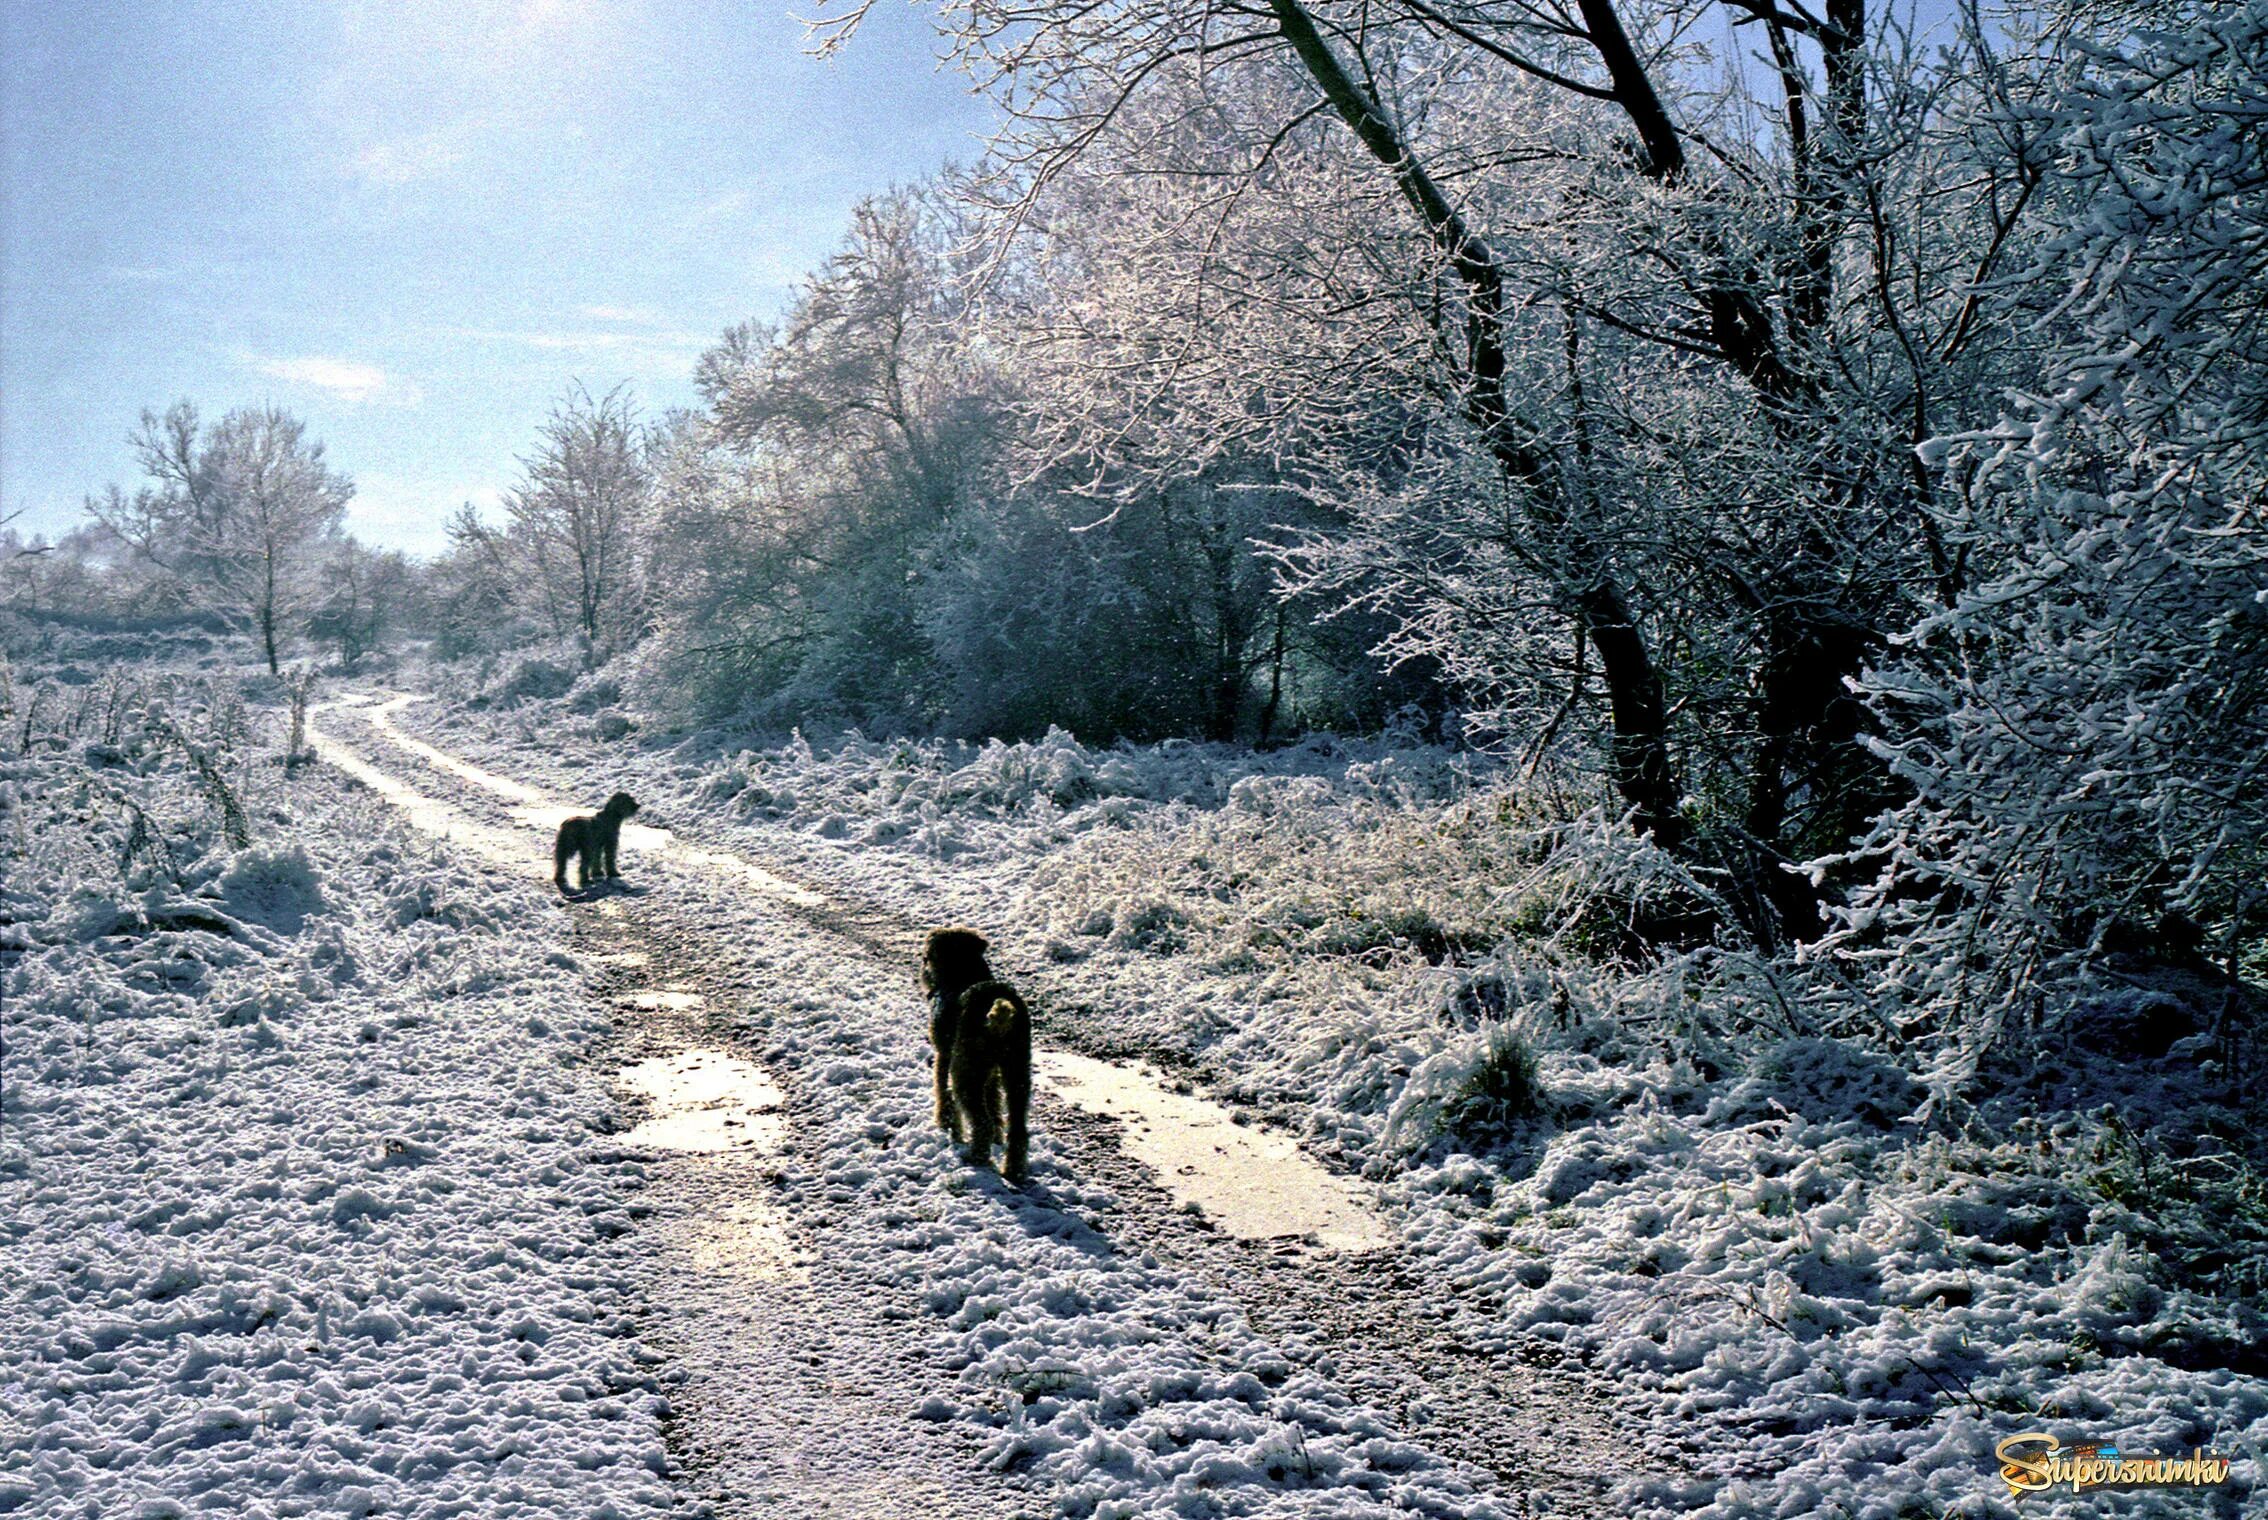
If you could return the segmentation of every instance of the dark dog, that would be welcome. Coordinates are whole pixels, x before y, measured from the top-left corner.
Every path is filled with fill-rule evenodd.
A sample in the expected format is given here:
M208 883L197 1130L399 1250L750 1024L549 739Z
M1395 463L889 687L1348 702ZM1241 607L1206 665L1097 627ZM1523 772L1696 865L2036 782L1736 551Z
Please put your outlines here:
M561 822L555 840L555 886L564 893L567 889L566 872L570 856L577 858L579 879L578 890L587 890L595 880L619 879L616 856L622 821L639 810L639 804L626 792L616 792L595 816L573 816Z
M918 983L936 999L931 1025L936 1123L965 1145L965 1158L974 1165L990 1168L993 1144L1004 1134L1003 1174L1019 1180L1026 1170L1031 1076L1031 1033L1028 1007L1010 985L993 977L985 958L987 942L976 930L940 927L929 932Z

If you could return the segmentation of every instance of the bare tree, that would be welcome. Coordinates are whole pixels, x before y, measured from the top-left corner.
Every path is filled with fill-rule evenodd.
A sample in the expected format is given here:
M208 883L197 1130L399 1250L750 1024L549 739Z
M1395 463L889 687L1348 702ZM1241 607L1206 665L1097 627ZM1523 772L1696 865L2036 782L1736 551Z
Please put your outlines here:
M586 662L594 663L605 637L627 629L634 613L637 535L650 482L646 444L625 388L619 387L596 399L578 382L554 408L533 455L521 461L527 478L505 501L514 536L532 556L545 593L584 642Z

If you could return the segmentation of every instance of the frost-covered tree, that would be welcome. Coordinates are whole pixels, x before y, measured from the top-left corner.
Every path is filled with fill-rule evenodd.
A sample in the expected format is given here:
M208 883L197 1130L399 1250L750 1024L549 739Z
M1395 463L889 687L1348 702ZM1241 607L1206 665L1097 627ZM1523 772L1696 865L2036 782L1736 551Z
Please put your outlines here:
M1165 472L1256 449L1330 521L1282 544L1295 585L1396 619L1389 655L1434 660L1462 680L1482 720L1521 742L1549 727L1572 757L1595 756L1621 805L1656 842L1715 869L1758 931L1811 933L1820 925L1814 887L1788 866L1848 837L1895 788L1857 739L1866 717L1845 686L1890 635L1957 595L1963 568L1947 542L1941 484L1911 451L2009 374L2015 356L1969 298L2024 246L2034 162L2010 116L1984 127L1985 105L2031 81L1972 26L1940 58L1913 41L1903 6L1683 3L1268 0L1225 6L1168 0L972 2L947 9L947 25L1012 119L981 179L1011 280L1021 257L1052 292L1030 334L1064 457Z
M915 604L926 545L984 489L995 463L999 410L989 366L970 335L971 313L951 274L952 217L931 194L902 190L860 204L840 251L809 280L780 323L737 326L704 358L698 376L709 409L703 437L733 458L688 475L700 484L679 503L697 532L724 530L739 542L742 565L696 584L709 630L691 636L713 661L769 672L746 697L850 713L863 721L932 716L929 663ZM728 522L715 515L719 487L739 498Z
M1904 655L1868 683L1886 733L1876 746L1915 796L1884 819L1859 856L1879 870L1833 943L1872 968L1881 990L1952 1036L1940 1082L1963 1079L2006 1017L2107 947L2141 937L2163 952L2210 948L2234 965L2268 925L2268 465L2268 3L2239 5L2146 7L2147 30L2079 53L2063 92L2011 125L2042 145L2055 233L2011 281L2009 296L2044 291L2078 330L1996 426L1933 439L1923 452L1962 484L1961 542L1992 570L1910 635Z
M146 411L131 442L150 484L129 497L115 487L88 502L90 514L146 562L167 571L195 599L244 620L257 633L270 673L280 672L279 639L302 618L317 585L317 566L337 536L353 487L350 478L329 468L322 443L309 439L303 422L273 405L239 409L204 427L191 403L181 401L162 415Z
M620 387L598 398L577 384L557 404L541 430L536 450L521 461L525 479L505 499L512 537L533 564L537 586L557 632L578 636L588 661L596 662L604 644L630 636L639 617L637 551L649 481L646 439L626 390Z
M321 566L320 583L307 620L308 636L333 648L342 669L352 670L362 658L377 649L414 594L414 575L406 556L398 551L383 551L345 537L336 544Z
M1306 616L1279 603L1256 540L1298 508L1262 460L1218 450L1181 472L1138 474L1099 454L1070 458L1049 441L1064 396L1028 335L1077 318L1031 269L979 287L968 264L966 218L938 188L888 195L859 208L846 243L778 323L732 330L701 366L709 410L675 432L662 478L652 560L663 629L654 664L705 706L981 733L1036 733L1058 724L1091 735L1233 734L1293 725L1300 704L1330 683L1301 679L1323 655L1367 668L1367 646L1315 637ZM1054 258L1091 231L1065 225Z
M530 642L557 629L547 627L531 599L532 563L500 528L485 521L469 501L450 515L445 526L447 549L421 571L417 599L434 640L434 653L446 660Z

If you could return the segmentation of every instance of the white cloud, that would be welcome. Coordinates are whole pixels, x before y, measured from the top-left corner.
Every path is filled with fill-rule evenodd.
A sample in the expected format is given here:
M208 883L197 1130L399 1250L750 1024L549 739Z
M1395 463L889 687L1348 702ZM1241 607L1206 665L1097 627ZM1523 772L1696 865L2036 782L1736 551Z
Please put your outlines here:
M650 308L607 305L586 305L579 308L581 314L590 320L626 323L649 324L659 320L659 314Z
M390 376L380 367L362 362L323 356L275 357L252 355L246 357L251 366L261 373L286 382L320 390L353 405L377 402L412 408L422 402L422 393L417 387Z
M383 185L401 185L438 176L467 158L460 129L444 129L409 137L380 141L367 147L350 159L345 167L350 176Z
M713 335L673 329L553 330L514 330L458 328L450 330L455 336L479 342L509 345L541 352L583 355L612 362L633 364L643 369L686 367L715 341Z

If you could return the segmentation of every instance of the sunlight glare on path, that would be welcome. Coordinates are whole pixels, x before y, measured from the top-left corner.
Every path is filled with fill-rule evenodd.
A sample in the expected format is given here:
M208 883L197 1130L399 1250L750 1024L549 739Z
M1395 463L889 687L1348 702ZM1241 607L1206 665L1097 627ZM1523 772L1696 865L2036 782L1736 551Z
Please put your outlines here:
M718 1050L696 1047L634 1063L616 1074L622 1089L652 1099L655 1112L621 1138L626 1145L704 1154L754 1147L776 1153L784 1139L783 1095L759 1067Z
M444 802L425 796L397 778L362 759L360 755L322 731L316 721L319 714L334 706L354 706L351 701L316 708L307 715L305 738L318 757L364 785L404 813L413 828L447 841L462 844L494 863L513 867L548 866L548 851L534 846L524 834L479 823Z

